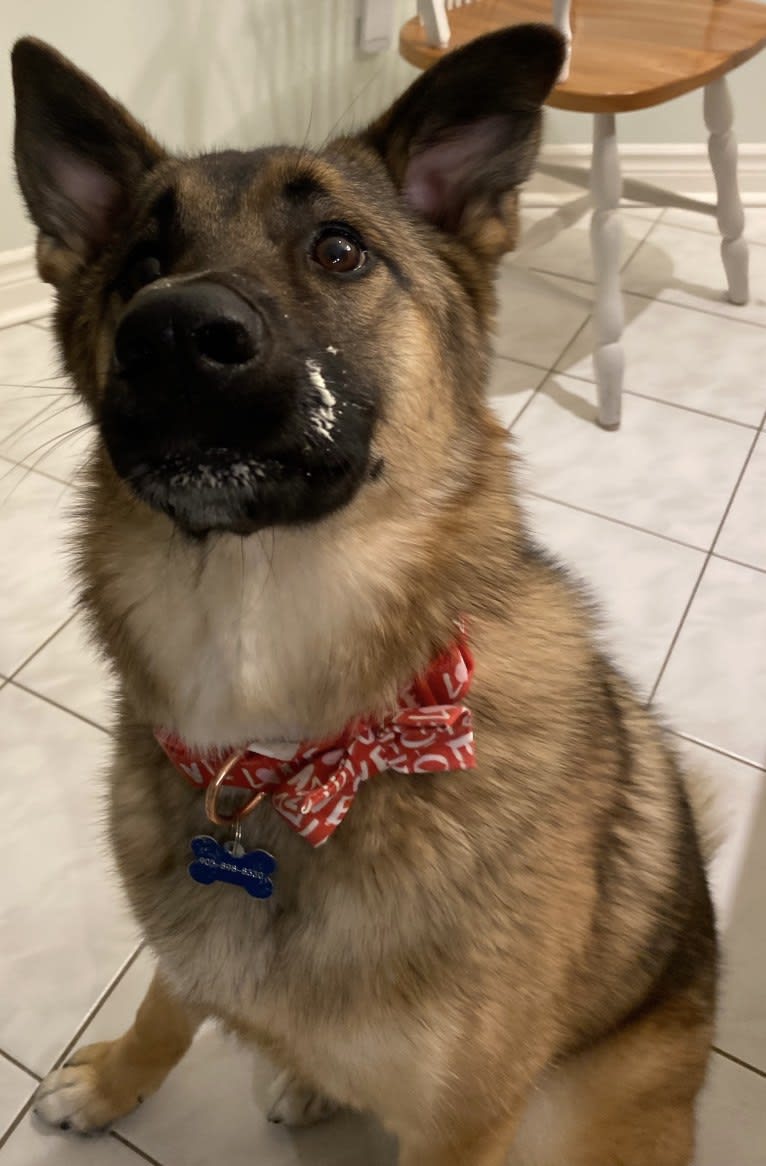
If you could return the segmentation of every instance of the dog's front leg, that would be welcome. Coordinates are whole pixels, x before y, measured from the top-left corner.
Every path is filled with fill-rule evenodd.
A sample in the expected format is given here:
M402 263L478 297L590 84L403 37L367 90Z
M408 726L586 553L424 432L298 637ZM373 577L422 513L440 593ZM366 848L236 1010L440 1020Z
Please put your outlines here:
M117 1040L94 1044L78 1050L64 1066L51 1072L41 1083L35 1098L35 1113L50 1124L82 1133L94 1132L108 1128L114 1121L128 1113L159 1087L167 1075L188 1049L204 1016L201 1010L191 1009L177 999L161 975L157 972L129 1030Z

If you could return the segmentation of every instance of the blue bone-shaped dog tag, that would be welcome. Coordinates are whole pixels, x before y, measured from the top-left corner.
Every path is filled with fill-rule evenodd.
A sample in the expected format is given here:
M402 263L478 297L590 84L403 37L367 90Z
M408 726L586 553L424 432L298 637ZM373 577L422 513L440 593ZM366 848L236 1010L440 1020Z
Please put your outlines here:
M243 887L251 896L262 899L269 898L273 892L273 883L270 877L276 869L276 861L269 853L259 850L240 855L233 854L210 836L198 836L191 841L191 848L196 860L188 866L188 872L194 880L202 884L210 884L219 881Z

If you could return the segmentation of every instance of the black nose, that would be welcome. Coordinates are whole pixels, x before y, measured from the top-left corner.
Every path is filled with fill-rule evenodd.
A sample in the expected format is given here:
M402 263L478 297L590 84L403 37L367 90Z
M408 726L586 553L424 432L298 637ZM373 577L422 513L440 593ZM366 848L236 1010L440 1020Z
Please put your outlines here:
M171 371L175 374L192 372L205 381L226 381L258 358L262 351L265 337L263 319L257 310L226 286L210 281L151 286L129 307L119 325L114 342L115 372L123 379L133 382L143 377Z

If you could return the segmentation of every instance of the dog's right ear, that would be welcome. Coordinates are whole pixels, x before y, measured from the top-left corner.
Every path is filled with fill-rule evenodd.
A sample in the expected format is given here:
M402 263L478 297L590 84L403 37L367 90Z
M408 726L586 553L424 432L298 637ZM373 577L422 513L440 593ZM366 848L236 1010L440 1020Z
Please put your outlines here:
M559 75L565 55L565 39L552 27L539 24L520 24L485 35L445 55L414 82L391 107L362 134L362 140L380 155L409 209L487 258L497 258L512 242L505 208L515 205L515 191L531 174L540 142L543 103Z
M97 84L51 47L33 38L23 38L13 48L12 63L16 108L15 156L19 184L31 216L39 231L38 264L42 278L57 285L89 259L108 241L142 175L164 156L162 149L132 117Z

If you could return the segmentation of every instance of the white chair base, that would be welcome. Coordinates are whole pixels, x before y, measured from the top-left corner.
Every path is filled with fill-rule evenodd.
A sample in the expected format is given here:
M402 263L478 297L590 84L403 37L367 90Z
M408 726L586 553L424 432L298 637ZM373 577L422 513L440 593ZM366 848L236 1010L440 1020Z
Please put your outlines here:
M624 317L620 278L621 254L621 228L618 214L622 187L616 132L616 119L613 113L594 114L592 167L589 182L592 200L591 243L595 276L594 332L594 364L598 401L597 422L605 429L618 429L621 417L621 400L625 361L622 343ZM733 129L733 108L725 75L704 87L704 119L709 134L708 148L717 190L717 201L714 207L692 199L677 197L635 181L627 184L631 196L654 205L678 205L716 215L721 237L721 252L730 301L741 306L749 300L748 251L744 235L744 216L737 180L737 144ZM418 0L418 10L430 43L446 47L451 36L446 12L472 0ZM570 19L571 0L551 0L553 22L565 36L569 51L559 80L567 79L573 40ZM542 165L539 169L577 185L589 185L584 173L568 167Z
M593 208L591 223L591 240L596 286L594 310L594 362L598 394L598 423L606 429L616 429L620 423L624 356L621 340L624 323L623 305L620 284L621 227L619 215L619 204L622 186L616 132L615 114L596 114L594 118L593 152L591 170L591 189Z
M616 120L614 114L596 114L594 118L593 152L590 183L593 205L591 240L596 285L594 312L594 363L598 400L597 422L606 429L617 429L620 423L624 357L621 341L624 319L620 281L621 231L619 221L619 201L622 187L616 133ZM745 219L737 181L737 143L733 130L733 110L726 77L721 77L704 88L704 116L709 135L708 148L717 190L716 216L721 236L721 252L730 302L743 306L749 300L748 249L744 234Z
M749 259L747 245L743 235L745 219L737 182L737 140L732 130L733 120L733 108L726 77L721 77L704 88L704 119L709 133L708 150L717 189L717 221L722 239L721 253L728 284L729 298L733 304L742 305L749 300L749 284L748 273Z

